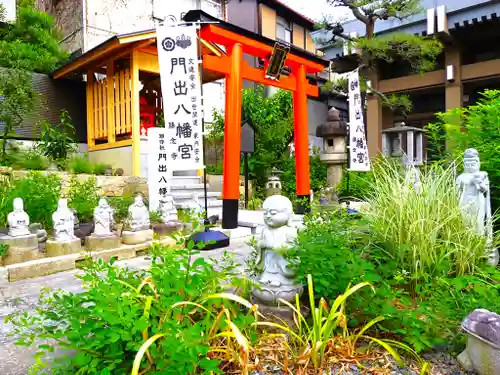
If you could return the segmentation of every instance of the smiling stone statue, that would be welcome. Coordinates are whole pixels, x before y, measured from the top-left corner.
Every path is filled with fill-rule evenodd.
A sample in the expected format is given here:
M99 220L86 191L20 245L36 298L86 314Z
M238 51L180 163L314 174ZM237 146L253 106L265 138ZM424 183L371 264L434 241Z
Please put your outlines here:
M292 221L293 209L291 201L286 197L279 195L269 196L263 203L264 213L264 220L265 226L263 229L260 241L260 246L257 262L261 272L256 278L257 287L253 289L252 294L257 303L268 305L278 305L280 299L287 301L294 301L296 294L302 294L302 285L298 284L295 271L291 266L290 262L286 258L286 253L290 248L294 246L297 235L297 229L292 226Z

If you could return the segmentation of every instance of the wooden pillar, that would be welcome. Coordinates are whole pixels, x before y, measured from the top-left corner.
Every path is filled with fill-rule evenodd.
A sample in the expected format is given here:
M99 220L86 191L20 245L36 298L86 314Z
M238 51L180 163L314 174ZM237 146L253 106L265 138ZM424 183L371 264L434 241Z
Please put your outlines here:
M132 123L132 172L133 176L141 176L141 168L140 161L141 157L140 152L140 114L139 91L140 84L139 83L139 69L138 50L133 50L131 58L131 101Z
M299 202L303 199L310 202L310 177L309 154L308 114L307 102L308 100L306 89L307 81L305 66L301 65L296 69L295 76L296 76L297 88L293 94L294 116L294 137L296 168L296 192ZM306 207L297 207L297 213L304 213Z
M383 110L380 98L376 95L368 95L367 98L366 133L369 156L372 158L376 157L382 150L382 135L381 131L383 130ZM372 71L370 75L371 88L378 89L378 75L376 71Z
M107 102L107 122L108 140L108 144L114 144L116 140L115 119L114 110L115 106L114 93L115 90L114 85L114 61L108 61L107 66L106 72Z
M383 128L382 123L383 120L382 115L382 107L380 98L374 95L368 98L367 109L367 141L369 154L370 158L376 157L382 148L382 134L381 132Z
M445 51L445 58L447 77L445 92L446 110L462 107L463 105L463 87L461 79L461 59L459 47L453 46Z
M87 74L86 97L87 119L87 144L90 149L95 145L95 130L94 113L96 105L94 99L94 89L93 91L95 80L94 71L88 71Z
M241 44L237 43L230 49L230 65L229 74L226 78L226 98L225 119L224 142L224 158L223 181L223 203L222 226L225 229L233 229L238 227L238 207L240 191L239 187L240 183L240 144L241 122L241 114L242 98L241 94L243 81L241 76L242 70L243 53Z

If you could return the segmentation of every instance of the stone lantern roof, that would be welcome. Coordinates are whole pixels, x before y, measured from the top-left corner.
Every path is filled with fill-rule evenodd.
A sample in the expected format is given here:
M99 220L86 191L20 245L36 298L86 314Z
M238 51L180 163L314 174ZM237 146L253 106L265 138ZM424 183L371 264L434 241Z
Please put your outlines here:
M340 112L333 106L328 112L327 118L327 122L323 124L318 126L316 130L316 136L323 138L334 136L345 136L347 133L347 123L340 120Z

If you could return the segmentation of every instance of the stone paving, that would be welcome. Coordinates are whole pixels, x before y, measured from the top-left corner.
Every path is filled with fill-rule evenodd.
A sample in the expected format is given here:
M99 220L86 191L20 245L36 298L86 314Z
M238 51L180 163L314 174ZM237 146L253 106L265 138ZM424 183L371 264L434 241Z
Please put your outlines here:
M12 332L12 327L4 323L4 318L10 314L19 311L31 312L35 307L42 288L61 289L72 292L82 291L80 280L74 277L82 271L73 270L48 276L15 282L0 286L0 375L26 375L29 368L33 363L32 355L37 351L37 347L29 348L23 348L15 345L15 338L8 335ZM221 258L225 251L235 254L235 260L239 265L244 265L246 258L251 254L251 249L246 243L248 237L232 239L230 248L202 252L200 256L216 260ZM146 256L125 261L117 262L118 265L132 269L140 269L148 267L150 262Z

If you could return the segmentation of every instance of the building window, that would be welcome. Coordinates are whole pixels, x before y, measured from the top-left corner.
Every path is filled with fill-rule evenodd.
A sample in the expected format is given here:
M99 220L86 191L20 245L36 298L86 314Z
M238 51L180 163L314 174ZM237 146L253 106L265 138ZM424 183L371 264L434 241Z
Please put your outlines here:
M276 39L279 41L287 43L291 43L292 41L292 27L291 23L287 21L283 18L281 17L277 17L276 34Z

